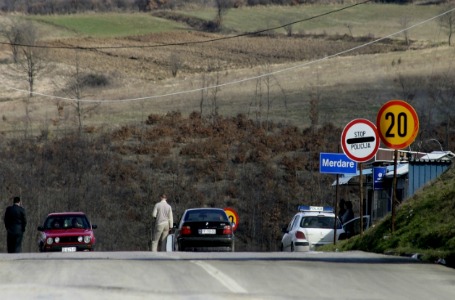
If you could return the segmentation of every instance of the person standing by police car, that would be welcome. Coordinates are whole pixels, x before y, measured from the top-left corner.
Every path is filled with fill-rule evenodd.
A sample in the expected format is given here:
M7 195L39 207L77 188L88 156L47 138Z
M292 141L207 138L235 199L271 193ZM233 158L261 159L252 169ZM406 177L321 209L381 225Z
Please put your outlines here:
M352 203L351 201L347 201L345 202L346 210L342 216L342 223L344 224L349 221L353 219L354 217L354 215Z
M173 215L171 206L167 202L167 198L165 194L162 194L160 198L160 202L156 203L153 210L152 215L155 219L155 223L153 236L152 243L152 251L157 252L159 242L161 245L160 250L164 251L166 244L166 240L170 230L173 225Z
M4 221L5 227L7 231L7 249L8 253L20 253L22 250L22 244L23 234L25 230L27 223L25 209L21 205L21 201L20 197L13 197L13 205L7 207L5 213L4 217Z
M339 202L339 205L338 218L341 220L343 216L346 211L346 208L345 201L342 197Z

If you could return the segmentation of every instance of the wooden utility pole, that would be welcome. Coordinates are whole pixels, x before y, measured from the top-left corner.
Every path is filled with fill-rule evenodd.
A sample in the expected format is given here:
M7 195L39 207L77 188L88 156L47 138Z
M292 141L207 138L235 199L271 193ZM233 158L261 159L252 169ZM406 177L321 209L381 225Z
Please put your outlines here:
M336 245L337 235L337 223L339 212L339 195L338 191L339 183L339 174L336 174L336 186L335 205L335 212L334 229L333 244Z
M391 231L393 235L395 228L396 211L397 195L396 197L397 191L397 163L398 151L396 148L394 151L394 166L393 183L392 194L393 192L392 199L392 218Z
M362 236L363 232L363 192L363 175L362 177L363 164L361 163L359 163L359 174L360 172L359 179L360 197L359 205L360 207L359 211L360 221L360 233Z

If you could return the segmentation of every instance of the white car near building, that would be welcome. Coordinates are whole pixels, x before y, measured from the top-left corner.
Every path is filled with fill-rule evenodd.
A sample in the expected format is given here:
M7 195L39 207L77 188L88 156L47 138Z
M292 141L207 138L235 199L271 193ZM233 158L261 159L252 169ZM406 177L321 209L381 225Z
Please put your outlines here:
M327 206L326 207L301 205L298 209L299 211L294 216L287 227L282 230L284 234L281 241L280 251L303 252L314 250L319 246L334 243L334 231L335 214L333 208ZM337 217L336 222L336 231L337 241L351 237L360 233L360 218L357 217L343 225ZM370 216L364 216L364 229L368 228L370 224Z

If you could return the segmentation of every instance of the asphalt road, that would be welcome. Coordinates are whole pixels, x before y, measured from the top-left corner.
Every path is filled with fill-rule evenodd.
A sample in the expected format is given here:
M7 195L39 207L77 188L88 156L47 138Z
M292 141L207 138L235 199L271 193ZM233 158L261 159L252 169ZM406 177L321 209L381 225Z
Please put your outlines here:
M412 259L357 252L324 253L318 252L300 253L189 253L165 252L161 253L141 252L96 252L92 253L40 253L0 254L0 299L7 299L186 299L317 299L385 299L389 300L410 299L414 300L455 299L455 269L435 264L424 264Z

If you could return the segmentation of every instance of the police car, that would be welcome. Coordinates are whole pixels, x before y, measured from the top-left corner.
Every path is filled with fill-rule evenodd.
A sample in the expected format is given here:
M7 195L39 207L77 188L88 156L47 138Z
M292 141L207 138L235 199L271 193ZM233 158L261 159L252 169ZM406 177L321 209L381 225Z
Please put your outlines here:
M298 213L293 217L288 226L283 228L282 231L284 234L281 241L280 251L307 251L314 250L319 246L333 243L334 239L334 224L336 220L336 229L337 241L360 233L360 218L357 217L343 225L338 218L335 218L335 214L333 208L329 206L319 207L321 206L312 206L302 205L298 207ZM369 216L364 216L364 229L368 228L370 220ZM353 228L348 231L345 228Z

